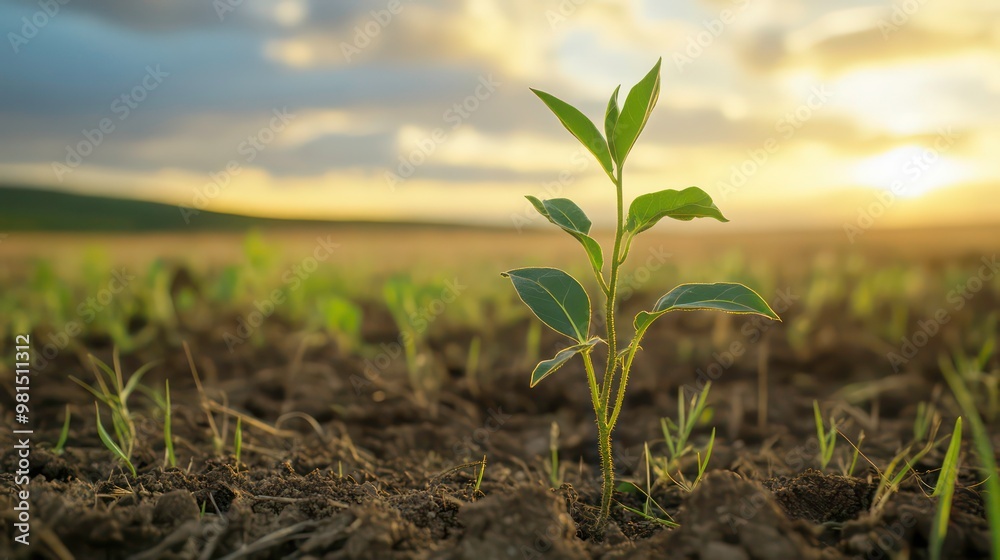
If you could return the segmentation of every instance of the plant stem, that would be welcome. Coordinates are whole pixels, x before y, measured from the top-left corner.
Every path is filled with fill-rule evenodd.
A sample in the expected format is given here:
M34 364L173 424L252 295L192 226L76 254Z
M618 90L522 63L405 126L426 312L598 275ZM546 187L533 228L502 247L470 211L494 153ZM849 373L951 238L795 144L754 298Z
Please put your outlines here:
M605 421L598 420L599 440L599 452L601 457L603 481L602 482L602 494L601 507L598 519L598 523L599 527L603 527L609 517L612 498L614 487L614 472L612 452L611 434L611 430Z
M598 522L598 526L604 526L609 516L614 487L614 474L611 435L613 428L609 414L611 388L617 367L617 344L615 328L615 312L618 281L618 273L621 262L620 256L624 229L622 176L621 167L619 165L615 179L617 210L617 218L614 249L612 255L606 302L606 329L608 345L607 363L603 377L599 404L594 404L599 434L599 451L602 469L602 499Z
M611 388L617 366L617 341L615 323L615 313L619 268L621 264L620 257L624 226L623 207L622 171L619 167L615 181L617 204L617 219L615 241L611 262L610 280L608 284L608 296L606 300L606 328L608 344L608 358L605 373L602 379L602 401L604 405L604 410L608 411Z

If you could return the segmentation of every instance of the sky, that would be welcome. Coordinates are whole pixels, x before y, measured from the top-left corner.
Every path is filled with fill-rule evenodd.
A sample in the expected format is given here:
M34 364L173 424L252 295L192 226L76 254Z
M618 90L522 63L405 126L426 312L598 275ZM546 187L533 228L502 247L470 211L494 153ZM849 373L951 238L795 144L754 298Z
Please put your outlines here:
M528 89L538 87L572 103L600 123L611 91L622 83L622 97L662 57L660 99L624 170L626 198L654 190L699 186L710 194L735 228L908 227L1000 223L1000 15L996 0L807 1L803 0L430 0L313 1L305 0L2 0L0 4L0 123L0 183L154 200L192 209L283 217L454 222L519 227L541 226L523 195L574 198L600 227L614 224L614 190L601 169Z

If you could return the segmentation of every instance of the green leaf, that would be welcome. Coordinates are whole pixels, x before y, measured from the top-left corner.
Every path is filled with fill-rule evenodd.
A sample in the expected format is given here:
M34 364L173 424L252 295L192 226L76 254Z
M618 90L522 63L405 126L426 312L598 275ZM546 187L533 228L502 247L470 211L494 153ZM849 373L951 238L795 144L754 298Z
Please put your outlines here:
M543 361L536 365L531 375L530 383L530 387L534 387L542 380L550 375L559 369L574 356L579 353L588 352L598 342L602 340L598 337L594 337L586 342L569 347L560 351L551 359Z
M131 375L125 387L119 396L122 402L125 402L131 394L136 389L145 373L154 367L160 364L162 360L155 360L143 365Z
M557 117L567 130L572 134L586 147L591 151L608 175L613 178L613 171L611 154L607 143L594 123L580 111L571 105L545 92L531 88L531 91L539 97Z
M535 197L529 195L525 197L531 202L541 215L580 241L583 246L596 273L600 275L603 268L604 259L602 250L598 242L589 236L592 223L581 208L569 199L559 198L542 201Z
M619 168L624 163L635 142L645 126L652 111L657 101L660 89L660 66L663 59L659 59L649 73L629 91L610 140L609 144L615 146L615 161L619 162Z
M591 307L589 297L580 283L567 273L555 268L521 268L502 273L502 276L510 278L520 298L540 320L554 330L582 343L586 341L590 326Z
M644 332L655 319L668 312L678 310L714 310L737 314L755 314L781 321L778 316L758 294L751 289L739 283L693 283L679 285L659 299L651 312L643 311L636 315L634 325L637 333Z
M620 164L620 162L617 158L613 142L614 136L614 129L617 124L620 112L617 98L621 86L619 84L614 91L608 103L605 115L605 132L611 154L613 159Z
M96 422L98 434L100 439L109 450L122 461L124 462L129 469L134 478L136 475L136 470L126 454L121 449L112 439L106 431L101 422L100 417L100 411L99 406L95 402L96 416L97 420Z
M689 221L695 218L708 217L714 218L721 222L729 222L713 202L710 196L698 187L690 187L680 191L669 189L642 195L636 198L630 205L625 229L635 235L650 228L663 218L667 217L683 221Z

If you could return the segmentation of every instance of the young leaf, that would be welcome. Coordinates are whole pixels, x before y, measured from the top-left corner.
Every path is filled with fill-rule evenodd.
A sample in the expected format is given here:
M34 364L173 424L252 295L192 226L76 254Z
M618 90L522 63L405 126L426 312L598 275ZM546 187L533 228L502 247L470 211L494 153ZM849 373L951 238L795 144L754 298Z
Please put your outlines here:
M545 92L531 88L531 91L539 97L557 117L567 130L572 134L586 147L591 151L608 175L613 178L612 158L607 143L594 123L587 118L584 114L571 105Z
M679 285L659 299L651 312L642 311L635 316L634 325L637 333L644 332L655 319L668 312L678 310L716 310L736 314L755 314L781 321L778 316L758 294L751 289L739 283L709 283L705 284L693 283Z
M618 120L620 112L617 99L619 91L621 86L619 84L614 91L609 100L605 115L605 133L608 143L609 149L613 159L620 164L620 162L617 158L613 142L614 134L614 130Z
M635 235L650 228L663 218L667 217L683 221L689 221L695 218L710 217L722 222L729 222L713 202L710 196L698 187L690 187L680 191L669 189L642 195L636 198L630 206L625 229Z
M124 462L129 469L134 478L137 474L135 469L128 457L112 439L103 426L100 419L100 412L99 405L95 404L97 422L96 422L98 434L100 439L109 450L119 459Z
M535 207L541 215L580 241L583 246L596 273L600 276L604 261L602 250L598 242L589 236L592 223L583 211L569 199L559 198L542 201L530 195L526 197Z
M575 345L564 349L560 351L551 359L543 361L536 365L531 375L530 383L530 387L537 385L540 381L553 373L559 369L575 355L582 352L588 352L595 344L601 340L599 337L594 337L584 343Z
M624 163L633 145L645 126L652 111L657 101L660 89L660 68L662 59L660 59L645 77L630 90L626 98L609 143L615 146L615 161L619 162L619 167Z
M502 273L502 276L510 278L520 298L540 320L554 330L582 343L586 342L589 331L591 310L589 297L580 283L567 273L554 268L521 268Z

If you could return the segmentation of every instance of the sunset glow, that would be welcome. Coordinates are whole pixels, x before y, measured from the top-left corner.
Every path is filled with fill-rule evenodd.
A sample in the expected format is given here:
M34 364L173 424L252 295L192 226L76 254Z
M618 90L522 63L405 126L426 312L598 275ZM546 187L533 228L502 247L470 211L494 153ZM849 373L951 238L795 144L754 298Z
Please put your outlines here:
M0 56L6 77L0 107L6 125L0 133L0 182L152 200L216 211L287 217L464 222L507 226L522 207L518 195L544 193L557 184L582 200L603 200L606 178L528 90L528 86L561 93L595 120L601 120L608 93L620 82L632 83L659 57L663 58L663 88L658 107L626 172L635 191L697 185L724 201L735 228L773 228L777 222L762 207L800 217L808 226L840 227L871 194L897 187L899 196L918 203L893 207L877 227L999 221L1000 137L1000 9L990 0L965 0L949 3L836 2L691 0L667 5L651 1L431 2L310 2L303 0L263 0L220 10L202 2L171 2L155 18L115 1L67 6L28 39L35 4L0 3L11 44ZM614 209L598 205L587 209L598 226L608 225ZM971 208L935 197L985 201Z

